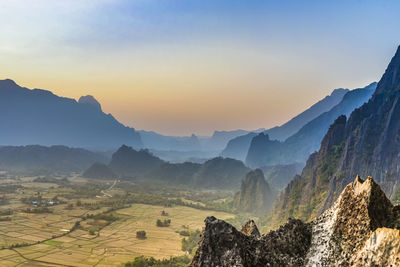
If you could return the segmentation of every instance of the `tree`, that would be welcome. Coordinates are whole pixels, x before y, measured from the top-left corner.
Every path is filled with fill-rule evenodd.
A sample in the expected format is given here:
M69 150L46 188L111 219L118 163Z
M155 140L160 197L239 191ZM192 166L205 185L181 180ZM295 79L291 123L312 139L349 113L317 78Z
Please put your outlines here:
M161 216L169 216L169 214L163 210L161 213Z
M158 227L166 227L170 226L171 221L170 219L166 219L162 221L159 219L157 219L156 224Z
M143 230L139 231L136 232L136 237L139 239L146 239L146 232Z

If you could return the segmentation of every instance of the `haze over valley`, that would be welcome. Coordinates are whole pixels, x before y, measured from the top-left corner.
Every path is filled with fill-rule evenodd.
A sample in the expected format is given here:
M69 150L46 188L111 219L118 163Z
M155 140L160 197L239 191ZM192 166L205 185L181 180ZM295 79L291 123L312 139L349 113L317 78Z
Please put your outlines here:
M0 59L0 266L88 266L163 267L298 266L321 267L400 266L400 41L395 34L400 24L397 13L399 3L392 1L340 1L330 2L304 1L132 1L118 0L78 1L19 0L0 2Z

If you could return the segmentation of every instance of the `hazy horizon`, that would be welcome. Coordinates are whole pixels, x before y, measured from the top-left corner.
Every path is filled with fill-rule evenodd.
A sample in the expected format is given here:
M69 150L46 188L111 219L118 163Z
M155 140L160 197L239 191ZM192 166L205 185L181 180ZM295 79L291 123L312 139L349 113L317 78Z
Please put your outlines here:
M359 88L379 79L399 42L393 33L400 25L400 20L396 16L396 9L400 4L394 1L377 2L371 1L361 4L357 1L338 1L334 3L285 1L256 1L250 4L246 1L207 1L178 3L174 1L63 1L51 2L38 0L29 2L19 1L3 1L0 5L0 20L4 26L0 40L0 78L11 78L23 87L47 89L58 95L77 99L83 95L92 94L101 104L105 112L113 114L120 122L137 129L157 132L170 135L210 135L215 130L221 130L270 128L285 122L327 95L335 88Z

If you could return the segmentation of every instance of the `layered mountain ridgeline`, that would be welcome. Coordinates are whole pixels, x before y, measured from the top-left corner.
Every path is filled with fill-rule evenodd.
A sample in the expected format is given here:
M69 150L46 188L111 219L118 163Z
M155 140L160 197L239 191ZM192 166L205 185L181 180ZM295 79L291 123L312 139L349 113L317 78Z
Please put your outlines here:
M194 151L185 151L179 150L181 151L173 150L161 150L151 149L150 152L160 158L166 161L173 163L181 163L188 162L199 163L203 163L209 159L217 157L220 153L217 151L193 150Z
M245 135L239 136L230 140L225 148L221 153L221 156L226 157L232 158L243 161L244 162L246 158L248 150L250 146L251 140L259 134L252 132Z
M260 236L254 222L247 223L240 232L229 224L210 216L205 220L206 225L201 237L200 243L192 262L190 266L314 266L400 266L400 206L393 206L379 186L369 177L365 182L356 177L356 180L345 188L338 199L332 207L310 223L305 223L300 220L289 219L287 223L276 230Z
M144 175L152 170L157 168L161 166L165 162L160 159L152 154L147 150L140 150L138 151L129 146L123 145L112 155L111 161L109 165L110 169L120 176L133 177L139 177Z
M274 199L275 201L276 194L265 180L264 175L261 169L257 169L248 173L245 178L242 182L240 190L234 197L234 208L241 213L250 213L259 216L266 215L269 211L272 206Z
M330 110L335 106L341 102L343 98L350 90L348 89L339 88L332 91L332 93L316 103L306 110L282 125L266 130L266 132L272 140L276 140L283 141L285 140L297 132L305 125L309 122L316 118L320 115Z
M87 169L86 169L82 175L83 177L101 179L110 179L115 178L117 177L115 173L105 164L96 162Z
M243 162L234 159L218 157L213 159L209 160L202 164L200 169L193 176L193 181L195 185L199 187L210 188L228 189L237 188L240 186L241 181L250 170L250 169L243 164Z
M349 89L335 89L332 93L295 117L284 124L264 131L260 131L268 134L272 140L276 140L283 141L297 132L305 125L323 113L328 111L338 104L343 98L346 93L349 92ZM252 139L257 135L257 132L251 132L244 135L241 135L230 140L223 151L221 152L221 156L245 161Z
M283 190L293 178L295 175L301 173L302 169L303 169L304 165L303 163L292 163L294 164L265 166L261 168L263 170L266 181L275 189L279 191Z
M54 173L61 173L80 172L86 169L87 167L96 162L107 162L109 159L100 154L83 149L64 147L66 146L55 146L47 147L36 145L31 145L29 146L8 146L0 147L0 170L7 171L14 174L25 175L42 175Z
M169 150L178 151L198 151L202 150L200 142L197 136L193 134L193 135L185 137L171 136L162 135L155 132L150 131L146 131L140 130L139 133L141 137L143 143L146 148L150 149L154 149L164 151L171 151Z
M106 169L100 165L92 165L88 171L97 173L101 173L102 169L106 172L109 170L120 178L145 180L150 181L160 181L189 186L193 186L198 188L227 189L231 189L238 188L242 179L250 170L240 161L232 159L219 157L208 160L202 164L192 163L188 162L182 163L172 163L166 162L155 156L147 150L136 150L130 147L123 145L113 155L111 160ZM106 177L105 173L101 176Z
M215 150L221 150L225 147L229 140L239 136L244 135L248 133L248 131L242 130L234 130L232 131L214 131L213 135L208 139L203 140L203 142L204 146L210 149Z
M354 110L367 102L375 90L377 85L375 82L365 87L352 90L346 93L343 98L338 104L328 111L320 115L306 124L297 132L282 142L271 139L267 132L261 133L252 139L246 159L246 164L252 168L280 164L289 164L297 162L305 162L309 155L318 149L322 139L329 127L339 115L348 115Z
M291 182L277 201L272 216L272 223L274 224L288 217L293 216L307 220L316 216L331 206L345 186L350 182L349 177L359 174L361 175L372 174L388 196L395 201L400 197L399 191L400 179L400 163L399 159L400 147L400 47L378 85L376 91L370 100L351 114L348 120L343 116L339 117L330 128L323 140L319 151L311 155L301 175L297 177Z
M37 89L32 90L18 86L13 80L0 80L0 123L2 126L0 133L0 145L28 145L32 144L47 145L64 145L74 147L92 148L101 149L114 149L124 143L134 147L139 148L143 146L140 136L133 128L126 127L120 123L110 114L103 113L99 104L93 97L84 97L78 102L73 99L59 97L48 91Z

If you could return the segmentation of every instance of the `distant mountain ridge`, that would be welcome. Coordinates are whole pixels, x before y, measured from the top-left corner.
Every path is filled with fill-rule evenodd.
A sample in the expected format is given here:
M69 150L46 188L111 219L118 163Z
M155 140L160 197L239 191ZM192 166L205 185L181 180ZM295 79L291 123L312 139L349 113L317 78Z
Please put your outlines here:
M340 102L328 111L323 113L303 126L299 131L287 139L283 142L271 139L267 133L261 133L257 136L253 137L246 159L246 164L253 168L269 165L284 164L290 164L298 162L305 162L308 156L319 148L320 142L331 124L339 115L348 115L354 110L367 102L376 89L377 83L372 83L365 87L348 91Z
M334 89L332 93L321 100L314 104L303 112L293 118L284 124L283 125L272 128L265 131L269 136L272 140L276 140L283 141L297 132L305 125L323 113L328 111L341 102L343 98L350 90L342 88L337 88L339 89Z
M271 140L276 140L283 141L297 132L305 125L323 113L328 111L331 109L341 101L346 93L350 91L349 89L344 89L340 88L338 89L334 89L331 94L322 99L301 113L282 125L274 127L268 130L258 131L258 133L267 133ZM257 134L257 132L250 132L230 139L223 151L221 152L221 156L233 158L240 160L245 161L252 140Z
M18 85L13 81L8 79L6 80L0 80L0 124L3 126L0 132L0 145L27 145L36 144L48 146L55 145L64 145L72 147L79 147L97 149L114 149L125 143L136 148L143 147L140 135L132 128L127 127L120 123L110 114L106 114L101 111L101 106L93 97L89 96L81 98L79 102L73 99L58 96L49 91L38 89L28 89Z
M348 119L344 116L339 116L331 126L323 139L319 151L310 156L300 176L296 176L276 201L271 223L275 224L283 218L296 217L306 220L314 218L332 206L342 190L351 182L351 176L360 175L373 175L375 179L387 196L396 201L400 201L400 167L399 163L400 145L400 46L378 84L376 91L368 102L352 112Z
M188 162L182 163L172 163L166 162L155 156L148 150L136 150L123 144L113 155L110 162L106 167L100 164L95 164L88 169L83 175L89 174L89 179L94 174L101 179L115 173L118 177L126 179L134 179L150 181L162 181L168 183L172 183L200 188L219 189L226 189L239 188L241 181L250 170L240 161L227 158L218 157L208 160L202 164Z
M199 140L197 136L193 134L190 136L168 136L157 133L153 131L138 130L145 148L158 150L165 151L180 151L184 152L191 151L201 151L202 147Z
M80 172L86 169L92 164L96 162L106 163L109 159L98 153L79 148L71 148L64 146L54 146L48 147L36 145L30 145L28 146L6 146L0 147L0 170L5 170L11 173L25 175L42 175L60 173Z

